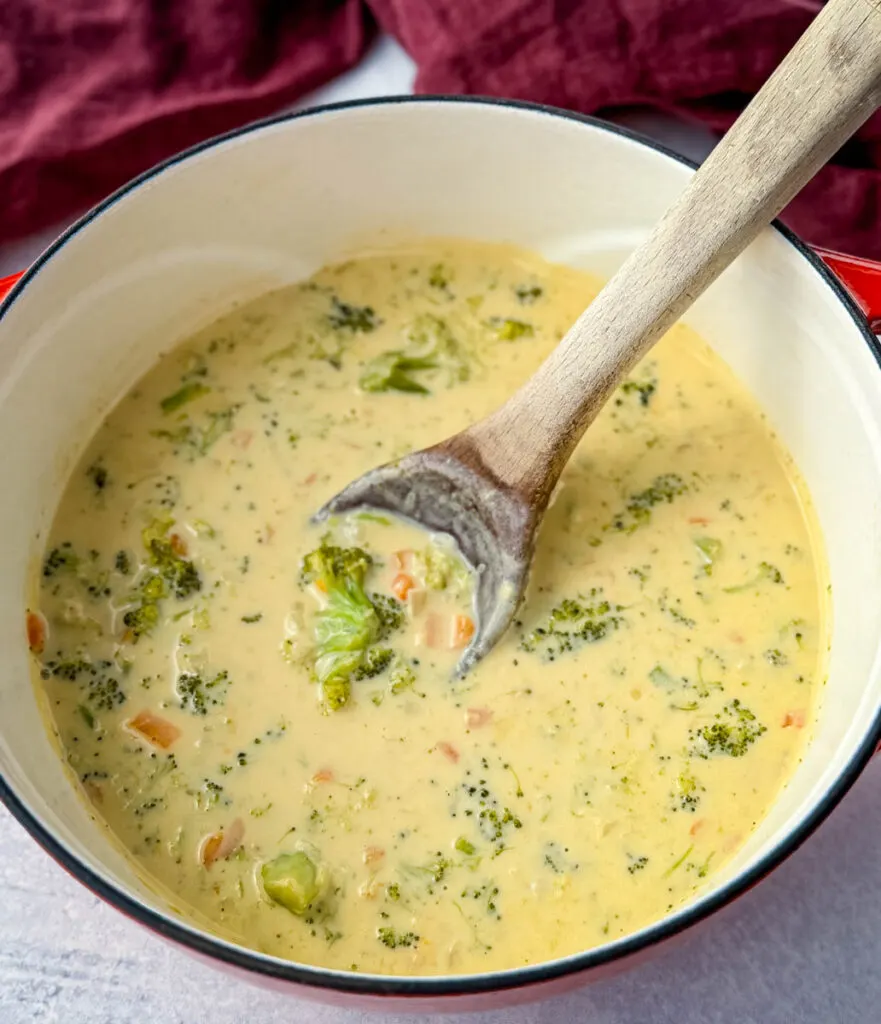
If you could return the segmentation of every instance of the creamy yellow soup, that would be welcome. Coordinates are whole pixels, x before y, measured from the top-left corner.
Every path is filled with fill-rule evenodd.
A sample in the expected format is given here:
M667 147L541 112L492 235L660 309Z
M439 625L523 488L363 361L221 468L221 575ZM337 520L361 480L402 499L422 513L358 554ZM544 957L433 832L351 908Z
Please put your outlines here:
M398 974L468 973L530 964L596 946L640 928L690 899L745 841L795 767L810 725L825 649L822 572L802 486L758 408L722 362L685 326L677 326L623 384L576 451L542 529L527 598L501 644L463 680L451 672L473 628L470 573L444 541L380 516L356 516L318 528L309 516L346 482L377 464L441 439L494 409L538 366L600 285L588 276L504 247L441 243L353 260L237 309L165 356L110 414L70 478L52 528L27 624L37 672L59 743L82 792L149 881L184 914L232 940L283 958L346 970Z

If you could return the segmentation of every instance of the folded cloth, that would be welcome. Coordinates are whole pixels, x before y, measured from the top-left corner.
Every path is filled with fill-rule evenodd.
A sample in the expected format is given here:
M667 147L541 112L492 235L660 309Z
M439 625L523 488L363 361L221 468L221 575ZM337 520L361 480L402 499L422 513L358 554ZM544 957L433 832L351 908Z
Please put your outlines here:
M482 94L522 98L606 116L626 107L650 105L724 131L822 7L820 0L467 0L187 0L15 0L0 7L0 240L30 232L94 201L136 173L191 143L282 107L356 63L371 38L374 18L410 52L418 66L416 91ZM784 219L810 242L881 259L881 120L876 116L787 209Z
M189 145L278 110L354 65L363 53L374 25L361 0L66 0L6 0L0 3L0 241L20 236L46 226L98 200L136 174Z
M418 65L417 91L432 93L474 93L527 99L584 112L609 115L622 108L647 105L724 131L787 53L823 5L819 0L495 0L491 3L474 3L469 0L370 0L381 27L399 39ZM786 209L783 219L809 242L881 260L881 117L876 116Z

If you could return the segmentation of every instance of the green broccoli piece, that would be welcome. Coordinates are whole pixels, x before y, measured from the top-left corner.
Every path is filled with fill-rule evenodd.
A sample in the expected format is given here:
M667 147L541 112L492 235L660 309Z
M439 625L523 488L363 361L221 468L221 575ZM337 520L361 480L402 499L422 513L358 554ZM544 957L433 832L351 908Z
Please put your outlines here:
M178 677L175 688L181 708L197 715L206 715L209 706L217 706L222 704L225 698L227 687L230 683L228 672L223 670L211 678L205 678L202 674L193 672L185 672Z
M441 590L451 587L461 591L467 587L470 580L468 568L456 552L434 543L415 555L416 571L422 578L429 589Z
M167 415L178 410L184 405L210 393L212 389L203 384L195 381L185 384L176 391L161 400L160 405L163 414Z
M360 681L376 677L384 672L391 664L394 658L393 650L386 648L369 648L362 662L355 670L352 675L353 681Z
M177 552L173 541L168 539L168 532L174 520L162 518L155 520L142 531L142 540L147 552L148 561L157 574L166 584L170 593L178 599L183 599L202 589L202 582L194 563Z
M534 333L534 328L532 324L514 318L491 317L488 322L489 326L494 330L497 339L501 341L512 341L524 337L532 337Z
M50 578L61 573L77 573L81 560L75 553L70 542L65 542L51 550L45 560L43 566L42 573L45 578Z
M759 563L758 570L755 576L741 584L724 588L724 592L729 593L739 593L744 591L757 589L765 582L769 582L775 584L784 584L785 582L782 574L779 569L765 561Z
M391 596L374 593L370 595L370 599L379 620L379 630L376 640L381 642L387 639L404 624L405 614L404 607L401 602Z
M136 642L139 638L152 632L158 623L159 617L159 610L157 601L143 600L141 604L125 612L123 619L124 624L132 635L132 639Z
M394 391L417 394L429 394L430 390L412 376L415 371L436 369L438 365L434 358L412 356L401 350L389 350L366 363L359 380L360 387L366 392L377 392Z
M722 555L723 547L722 542L718 539L707 537L699 537L694 539L693 543L697 551L700 562L700 571L706 576L712 575L715 563Z
M372 556L362 548L356 547L345 548L330 544L328 538L324 537L319 547L304 557L301 566L301 581L306 585L319 581L329 590L347 579L351 580L362 587L367 573L373 564Z
M398 932L393 928L389 926L384 926L377 929L377 937L382 944L392 949L401 948L409 948L418 944L420 937L412 931L406 932Z
M398 695L413 687L416 680L416 674L413 668L409 665L401 661L397 661L390 672L390 690L393 695Z
M630 379L625 380L621 385L619 390L625 395L634 395L638 397L639 404L643 407L648 407L653 396L657 390L657 380L654 378L642 379L644 380Z
M461 836L455 841L454 848L458 851L463 853L468 856L475 854L475 846L466 838Z
M332 310L327 316L328 321L334 330L345 330L355 333L369 333L382 323L371 306L359 306L341 301L337 296L333 296L331 300Z
M735 698L724 707L716 716L715 722L700 729L690 731L689 736L694 745L691 752L696 756L706 759L712 755L719 754L735 757L743 757L748 748L768 729L757 720L752 711Z
M514 288L514 292L517 299L521 304L528 305L533 303L543 295L543 288L537 285L521 285Z
M443 264L439 263L431 267L428 280L429 285L434 288L441 290L447 289L449 285L452 275L448 269Z
M624 510L613 518L605 528L630 533L649 522L654 506L665 503L672 503L675 497L682 495L688 490L687 486L680 476L673 473L657 476L648 488L631 496L628 500Z
M260 872L264 890L269 898L295 915L302 917L312 910L317 910L329 891L329 875L323 865L317 865L303 850L292 853L284 853L263 864Z
M586 597L565 599L553 609L545 622L521 639L520 648L528 652L540 652L545 660L552 661L562 654L578 650L582 645L600 641L623 624L624 620L618 613L622 611L622 607L611 603L603 597L601 589L593 588Z
M470 366L466 355L445 321L430 314L423 314L409 326L407 333L409 343L406 348L385 352L366 363L359 382L363 390L374 392L393 390L413 393L428 394L430 389L412 376L415 372L438 370L446 373L448 385L469 379Z

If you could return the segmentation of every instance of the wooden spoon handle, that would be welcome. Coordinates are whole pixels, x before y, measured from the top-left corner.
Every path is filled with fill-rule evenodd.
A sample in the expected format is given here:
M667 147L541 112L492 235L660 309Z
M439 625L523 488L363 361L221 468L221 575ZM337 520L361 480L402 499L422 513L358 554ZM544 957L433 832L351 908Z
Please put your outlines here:
M831 0L690 181L684 193L600 293L525 387L479 428L473 439L483 458L507 484L541 503L585 430L625 374L875 110L881 102L881 0Z

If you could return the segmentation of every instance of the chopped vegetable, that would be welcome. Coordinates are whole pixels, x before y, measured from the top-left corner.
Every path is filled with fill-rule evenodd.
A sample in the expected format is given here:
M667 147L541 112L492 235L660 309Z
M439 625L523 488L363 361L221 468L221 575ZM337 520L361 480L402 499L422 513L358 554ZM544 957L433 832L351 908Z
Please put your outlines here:
M721 541L717 539L709 537L699 537L694 539L693 543L697 551L700 562L700 570L703 574L708 576L712 575L716 561L721 557L723 546Z
M226 859L234 853L241 845L245 830L243 822L240 818L236 818L228 827L205 837L200 844L198 853L199 861L204 867L209 868L218 860Z
M125 723L127 728L153 745L163 749L168 749L181 735L181 730L168 720L148 710L143 710Z
M460 757L459 752L449 743L445 741L440 741L435 744L435 749L441 753L447 760L454 764L458 762Z
M391 589L395 596L401 601L406 601L408 594L416 587L416 582L412 576L402 572L397 575L393 581Z
M211 389L202 383L194 381L185 384L176 391L161 400L160 405L162 412L167 415L178 410L184 405L210 393Z
M515 295L520 303L525 305L534 303L539 298L543 295L543 289L537 285L521 285L514 288Z
M361 389L370 392L396 391L423 394L429 394L429 389L412 375L417 372L442 370L446 372L449 384L467 379L470 373L468 363L460 347L444 321L429 314L425 314L414 322L409 331L409 345L404 349L390 350L365 363L359 382Z
M470 616L462 614L458 614L453 618L451 641L451 647L454 649L459 649L467 646L474 634L475 630L475 624L473 620Z
M44 650L47 632L47 626L44 617L39 613L28 611L26 615L26 633L29 649L33 654L40 654Z
M470 581L470 573L465 563L456 551L446 544L434 542L420 552L411 553L414 566L414 572L423 579L427 588L434 590L443 590L451 587L460 592L468 588Z
M649 487L631 496L628 500L624 510L613 518L606 528L627 533L631 533L650 521L653 508L658 505L672 502L675 498L687 492L688 487L678 474L669 473L657 476Z
M329 875L323 865L318 865L304 852L299 850L293 853L284 853L263 865L260 873L264 890L269 898L297 916L302 916L319 907L329 891Z
M416 945L420 940L419 936L412 931L404 932L398 932L393 928L389 926L384 926L377 929L377 936L382 944L390 948L409 948Z
M512 341L524 337L532 337L534 333L534 328L532 324L519 320L511 318L492 317L488 322L490 326L494 331L498 340L505 341Z
M331 326L336 330L347 330L351 332L370 333L382 322L371 306L361 306L341 301L337 296L333 296L331 300L332 309L327 318Z
M715 722L697 730L690 730L689 737L693 742L692 754L705 759L714 754L722 754L733 757L742 757L751 745L768 729L756 719L752 711L735 698L724 707L716 716Z
M766 561L762 561L759 565L756 575L742 584L724 588L725 593L739 593L744 591L757 589L765 582L769 582L775 584L784 584L784 579L779 569Z
M578 650L583 644L598 642L620 627L624 621L619 614L623 609L605 599L598 588L593 588L586 597L565 599L553 609L545 623L523 637L520 645L523 650L529 652L539 652L545 660L552 661L562 654Z
M230 682L228 672L224 670L209 678L197 672L184 672L178 676L175 686L176 692L181 708L194 714L202 716L206 715L209 707L223 704L228 686Z

